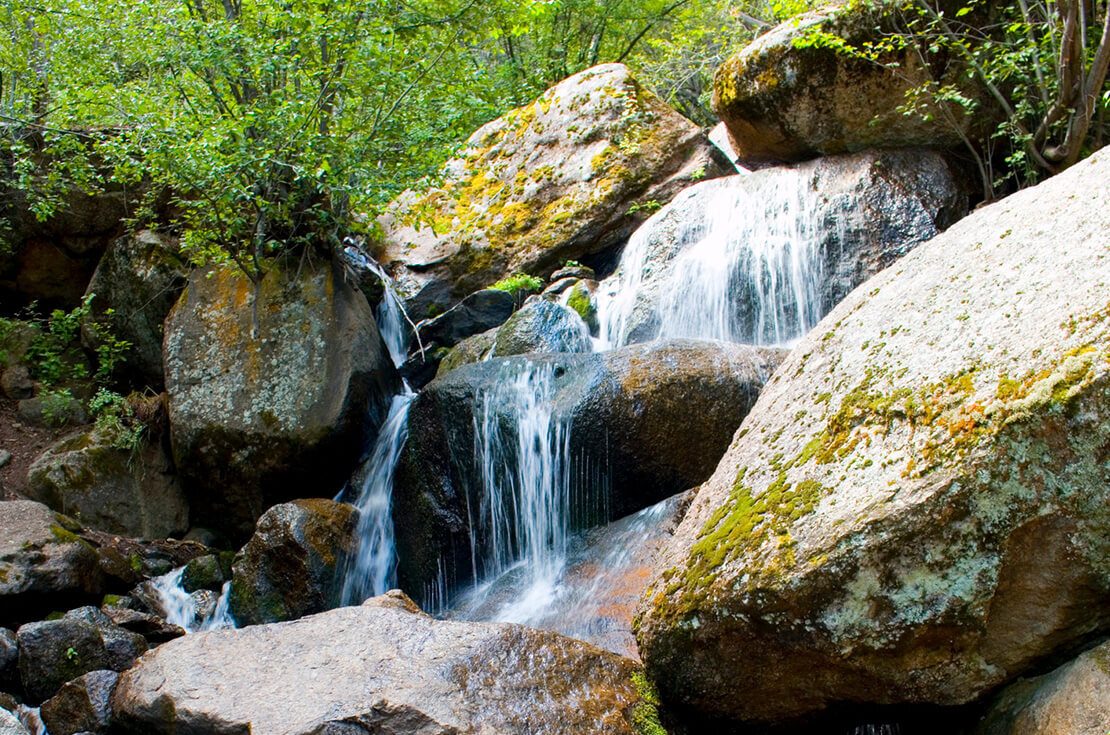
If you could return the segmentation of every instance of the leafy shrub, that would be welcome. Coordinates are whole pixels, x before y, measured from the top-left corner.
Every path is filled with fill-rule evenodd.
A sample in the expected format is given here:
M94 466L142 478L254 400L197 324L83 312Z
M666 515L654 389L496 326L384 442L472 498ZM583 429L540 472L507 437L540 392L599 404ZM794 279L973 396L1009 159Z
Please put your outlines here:
M517 273L492 284L489 288L508 292L518 296L522 294L529 294L539 292L543 287L545 282L541 278L522 273Z
M95 420L95 430L105 442L116 448L136 453L141 447L147 430L146 425L142 422L130 400L119 394L102 387L89 402L89 410Z

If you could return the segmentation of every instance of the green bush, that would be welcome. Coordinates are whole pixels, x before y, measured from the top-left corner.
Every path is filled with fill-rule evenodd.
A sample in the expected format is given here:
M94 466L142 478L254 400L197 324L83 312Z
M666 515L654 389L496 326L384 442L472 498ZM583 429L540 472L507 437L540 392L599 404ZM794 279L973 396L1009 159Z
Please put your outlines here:
M489 288L508 292L518 296L522 294L529 294L538 292L544 287L544 282L541 278L522 273L518 273L500 280L488 287Z

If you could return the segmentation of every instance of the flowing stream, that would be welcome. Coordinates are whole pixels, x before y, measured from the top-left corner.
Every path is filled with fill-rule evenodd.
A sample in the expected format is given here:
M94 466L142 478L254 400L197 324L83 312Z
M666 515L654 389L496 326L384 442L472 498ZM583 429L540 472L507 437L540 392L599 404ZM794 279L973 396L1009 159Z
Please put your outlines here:
M765 345L784 345L805 334L822 316L820 285L824 277L823 225L818 219L807 175L791 169L782 169L771 175L755 175L715 180L690 190L634 232L623 253L616 274L605 282L599 292L599 318L602 343L614 348L644 338L635 334L639 326L655 338L681 337Z
M220 593L213 606L203 606L198 594L186 591L183 585L183 578L185 567L180 567L168 573L152 580L154 589L158 596L167 622L180 627L189 633L221 629L236 628L236 623L229 610L230 582L225 582Z

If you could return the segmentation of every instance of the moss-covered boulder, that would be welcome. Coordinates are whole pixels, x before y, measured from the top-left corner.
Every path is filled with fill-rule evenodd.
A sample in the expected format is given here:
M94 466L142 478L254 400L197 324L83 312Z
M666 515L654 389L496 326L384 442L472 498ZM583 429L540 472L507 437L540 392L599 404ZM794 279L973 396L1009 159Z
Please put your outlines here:
M187 288L167 319L164 354L173 455L185 483L195 520L243 539L253 531L255 520L273 503L304 496L333 496L350 475L387 412L390 396L399 389L399 381L364 295L344 281L340 267L328 262L273 264L256 290L248 280L232 268L193 273Z
M537 352L548 353L583 353L592 351L592 344L587 326L574 310L549 300L537 298L514 314L497 331L492 354L499 357Z
M240 735L246 732L303 735L338 732L447 733L582 735L632 735L661 733L656 698L633 661L568 638L515 625L442 621L421 613L411 601L395 592L358 606L339 609L290 622L184 637L159 647L121 677L112 699L116 723L128 731L158 734L202 732L212 735Z
M464 365L482 361L491 354L499 329L495 328L469 337L459 342L455 347L451 348L441 360L435 378L443 377L453 370Z
M552 421L567 433L568 476L574 479L572 514L576 525L596 525L641 509L706 480L762 387L784 355L784 351L688 340L676 340L587 354L540 354L492 359L458 368L429 384L412 403L408 437L395 474L393 504L401 588L421 597L443 568L447 579L462 585L473 575L471 541L480 549L487 547L489 528L472 520L472 509L489 507L478 450L484 440L477 427L498 426L507 449L495 472L502 472L516 461L518 411L532 396L518 392L533 376L550 368Z
M1092 649L1045 675L1020 681L1006 688L993 702L990 710L975 730L975 735L1104 735L1110 725L1110 641Z
M230 609L238 624L247 625L291 620L336 606L343 581L340 576L345 560L358 548L355 533L359 514L352 506L324 499L307 499L273 506L259 519L255 533L235 558L231 588Z
M80 528L72 520L53 512L46 506L30 500L0 501L0 624L10 625L35 619L35 615L98 598L102 587L102 578L95 549L75 533Z
M987 132L995 120L987 93L967 81L966 67L950 54L925 51L923 58L912 44L881 56L881 64L843 50L841 44L862 49L884 42L884 35L896 30L904 2L832 3L830 7L794 18L777 26L728 59L715 74L713 106L727 128L732 148L741 165L754 166L803 160L817 156L876 148L927 147L958 148L966 137L975 138ZM904 114L899 108L907 103L906 93L932 80L954 86L970 98L983 104L970 116L956 101L922 109L918 113ZM838 42L820 42L814 34L826 34ZM975 16L966 16L960 22L976 21Z
M643 218L633 204L651 201L665 202L693 180L720 175L727 163L698 128L640 85L621 64L608 64L586 70L558 84L535 101L484 126L471 136L460 157L446 164L444 185L429 191L407 191L392 204L381 220L385 233L381 260L391 272L416 319L450 306L464 296L517 271L546 276L570 260L622 243Z
M180 253L176 239L164 234L146 230L117 239L110 245L99 263L86 291L86 296L91 298L91 313L82 323L81 340L88 349L95 351L111 340L123 340L130 344L117 368L118 377L132 382L138 387L148 387L160 390L164 380L162 363L163 323L186 284L190 268Z
M666 697L708 716L763 723L817 715L834 704L957 705L973 701L1026 672L1050 654L1110 630L1110 325L1110 255L1105 234L1110 227L1109 150L1040 185L974 213L857 288L796 346L764 390L711 479L703 485L662 558L660 568L641 604L637 635L645 663Z
M111 432L93 427L63 439L51 447L30 466L25 493L31 498L75 518L85 526L110 533L154 539L186 532L188 528L188 503L160 443L140 439L137 447L122 446Z

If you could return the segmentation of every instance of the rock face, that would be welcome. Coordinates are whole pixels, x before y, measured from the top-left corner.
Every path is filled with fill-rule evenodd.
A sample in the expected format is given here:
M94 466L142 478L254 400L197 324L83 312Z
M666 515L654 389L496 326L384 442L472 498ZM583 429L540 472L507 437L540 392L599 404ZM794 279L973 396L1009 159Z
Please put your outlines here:
M582 353L592 351L592 346L588 328L575 311L551 301L538 299L516 312L497 332L492 354L499 357L524 354L534 352L559 353Z
M550 89L536 101L491 122L472 135L460 158L447 163L444 187L426 192L408 192L395 201L381 221L385 231L383 262L394 276L414 318L424 317L430 307L447 308L465 295L518 271L547 276L569 259L601 251L623 241L643 218L628 212L636 201L665 201L695 179L720 175L728 164L696 126L639 85L622 64L607 64L581 72Z
M499 358L458 368L427 386L410 407L410 433L396 471L393 499L401 587L419 593L435 578L442 561L448 579L464 582L471 577L471 527L467 510L485 503L481 468L476 461L477 429L488 409L501 427L515 426L518 397L502 394L502 387L517 384L524 373L534 367L551 366L554 372L552 394L553 420L569 430L570 476L591 478L592 487L609 487L607 498L582 499L581 516L597 511L593 503L607 504L612 517L622 517L704 481L785 352L744 346L679 340L597 353Z
M188 530L188 504L175 475L169 471L170 464L160 445L144 444L137 452L112 446L109 439L93 428L66 438L49 448L31 467L28 473L27 493L31 498L78 519L82 524L105 532L147 538L163 538Z
M284 621L323 611L337 605L342 581L338 576L345 558L357 549L357 540L354 534L359 514L352 506L324 499L310 499L277 505L269 509L259 520L256 531L234 561L230 610L239 624L246 625Z
M163 322L187 283L189 268L180 255L176 241L168 236L145 230L131 236L125 236L115 241L101 259L86 291L86 296L92 296L92 314L82 325L82 343L94 352L104 341L104 329L116 339L128 341L131 345L126 358L127 378L139 385L160 390L164 382L162 360Z
M421 322L418 331L425 347L451 347L468 337L500 326L511 316L516 306L515 296L507 291L495 289L484 289L471 294L440 316Z
M894 69L841 52L834 45L807 42L815 31L828 32L854 45L877 41L895 28L892 21L900 11L892 2L885 7L866 4L837 5L794 18L769 31L720 66L715 77L713 107L728 129L732 148L740 164L752 167L874 148L934 147L958 148L964 135L974 139L988 131L993 120L989 107L981 107L975 116L966 115L956 103L920 111L928 114L904 115L898 108L906 103L906 92L934 79L943 84L952 84L972 98L987 102L987 94L966 82L965 68L953 59L932 58L928 68L923 67L913 46L889 54L884 60L898 65Z
M24 727L18 718L7 710L0 708L0 735L30 735L29 731Z
M684 190L633 234L616 272L599 286L607 339L618 345L662 336L700 336L744 342L780 342L776 323L790 331L787 337L799 336L861 283L923 241L928 240L967 214L968 196L942 155L924 150L854 153L703 182ZM796 283L800 273L808 277L808 284ZM797 325L799 312L808 323Z
M104 669L118 672L130 667L136 658L148 649L145 639L114 624L106 615L96 608L86 607L67 612L61 619L30 623L21 626L17 632L20 654L19 667L23 689L32 702L40 702L54 695L66 682L89 672Z
M129 732L166 733L201 732L222 735L305 735L328 732L449 734L454 733L514 734L528 732L619 735L639 732L646 723L659 724L650 697L640 693L633 681L641 681L634 662L570 639L513 625L439 621L420 613L408 599L393 592L356 607L339 609L287 623L194 635L163 645L122 676L112 700L116 718Z
M0 501L0 623L24 622L40 611L45 612L52 606L98 595L102 585L97 555L93 548L74 533L78 526L39 503L26 500Z
M333 495L346 480L387 412L389 398L400 384L364 296L344 282L338 266L325 263L302 268L274 266L265 276L258 291L258 336L252 337L253 288L245 278L228 269L196 274L167 320L164 352L173 455L184 480L196 520L244 538L267 506L301 495Z
M997 698L990 711L975 731L976 735L1104 735L1110 723L1110 643L1104 643L1047 675L1019 682L1010 686Z
M761 395L711 479L702 487L663 557L661 568L641 605L637 636L648 670L669 698L704 714L746 721L778 722L842 703L954 705L972 701L1025 672L1042 658L1110 628L1110 501L1106 462L1110 438L1110 311L1107 307L1110 151L1103 151L1059 176L975 213L858 288L796 346Z
M19 679L18 672L18 643L14 632L6 628L0 628L0 691L16 691Z
M59 691L41 706L41 717L51 735L75 735L80 732L95 735L107 734L111 719L110 698L118 679L119 673L109 670L99 670L87 673L63 685Z

